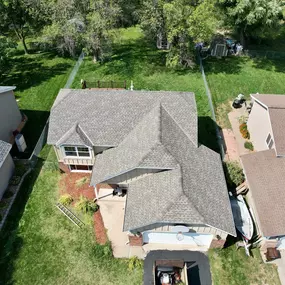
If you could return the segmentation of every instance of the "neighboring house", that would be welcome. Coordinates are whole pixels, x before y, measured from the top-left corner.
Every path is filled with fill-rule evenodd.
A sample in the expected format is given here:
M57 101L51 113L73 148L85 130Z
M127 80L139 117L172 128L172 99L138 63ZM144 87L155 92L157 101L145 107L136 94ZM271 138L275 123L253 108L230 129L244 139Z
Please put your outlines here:
M95 192L98 199L98 188L103 185L117 185L127 189L124 222L122 231L129 232L130 238L138 237L142 243L197 245L207 247L222 247L228 234L235 237L236 233L220 156L216 153L198 142L198 127L195 97L193 93L165 91L147 91L81 90L61 89L51 110L48 137L48 144L53 145L59 162L60 168L64 171L78 172L79 171L92 172L91 185L95 187ZM177 236L177 228L185 231L182 236Z
M254 145L256 152L242 156L241 158L248 186L250 190L247 196L257 224L257 233L263 237L263 248L276 246L278 240L285 235L285 177L285 95L270 95L252 94L253 106L248 121L248 129L250 133L250 137Z
M20 132L24 125L25 117L24 119L18 107L13 90L17 87L11 86L0 86L0 122L1 120L0 128L0 140L14 144L14 139L13 133L16 129Z
M0 141L0 201L9 183L10 178L13 174L15 166L11 156L9 152L11 151L12 145L1 140Z

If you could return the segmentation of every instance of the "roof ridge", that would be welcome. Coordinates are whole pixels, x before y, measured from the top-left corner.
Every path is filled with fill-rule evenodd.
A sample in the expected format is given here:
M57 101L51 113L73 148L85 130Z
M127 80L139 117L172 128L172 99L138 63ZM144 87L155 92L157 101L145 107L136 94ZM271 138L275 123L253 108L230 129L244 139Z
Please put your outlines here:
M83 129L80 124L81 123L78 123L76 128L78 128L87 139L89 141L90 145L93 145L93 142L92 141ZM82 135L76 130L80 137Z
M175 123L182 131L185 135L192 143L197 149L199 147L197 146L196 145L193 141L184 130L181 126L173 117L165 107L162 102L161 106L162 104L162 107L164 110Z
M57 141L55 145L58 146L60 145L61 141L62 141L67 138L68 138L70 134L74 131L76 131L76 129L79 123L77 122L73 125L72 125L70 129L63 134L61 138Z

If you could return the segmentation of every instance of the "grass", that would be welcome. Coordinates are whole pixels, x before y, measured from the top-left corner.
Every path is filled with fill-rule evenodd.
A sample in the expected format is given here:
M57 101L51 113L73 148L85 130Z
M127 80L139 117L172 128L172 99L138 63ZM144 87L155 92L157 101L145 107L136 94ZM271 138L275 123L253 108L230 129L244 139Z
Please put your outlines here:
M98 80L107 81L127 81L127 88L130 88L132 79L135 90L166 90L195 92L199 118L199 138L200 142L219 152L219 149L216 142L214 125L210 117L210 111L200 71L198 66L193 69L170 69L165 66L167 52L157 50L155 44L151 44L144 39L142 32L138 27L133 27L126 29L121 29L114 40L113 51L113 56L107 61L101 64L93 62L91 57L87 57L82 64L76 76L72 86L74 88L81 88L80 80L83 79L89 82L94 82Z
M10 57L8 62L4 67L0 67L0 85L9 85L16 86L15 94L19 107L28 117L28 122L23 131L28 146L27 155L28 157L31 153L49 116L50 109L57 95L60 88L64 87L70 72L74 64L74 60L72 59L60 57L52 53L37 53L26 55L22 54L20 47L19 50L15 51L15 55Z
M210 261L213 284L218 285L238 285L242 284L257 285L276 285L280 284L276 266L272 264L264 264L262 261L259 250L257 248L252 250L252 257L247 257L243 249L236 250L236 246L234 245L222 250L212 249L209 252L209 257Z
M263 58L256 58L252 59L245 57L227 57L229 58L219 59L210 58L205 60L204 66L208 82L216 109L219 124L223 127L230 127L229 122L226 115L229 110L229 101L232 101L238 94L243 93L248 100L251 93L281 94L285 94L285 87L283 83L285 80L285 60L271 60Z
M11 284L15 285L32 284L95 284L138 284L142 284L142 269L128 271L128 261L121 259L114 259L111 255L110 245L101 246L96 243L92 226L90 223L80 230L55 208L58 194L58 184L61 174L55 170L51 170L47 167L41 168L41 161L36 168L22 187L5 228L5 234L1 236L0 245L0 273L1 279L0 284ZM52 149L45 163L52 163L56 160ZM24 202L29 198L25 207Z

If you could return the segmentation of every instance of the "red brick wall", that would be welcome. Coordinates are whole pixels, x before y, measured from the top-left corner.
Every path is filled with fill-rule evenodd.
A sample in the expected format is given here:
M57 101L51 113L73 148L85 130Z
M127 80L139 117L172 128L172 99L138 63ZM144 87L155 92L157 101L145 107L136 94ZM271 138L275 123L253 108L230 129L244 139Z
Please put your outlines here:
M68 165L64 164L63 162L59 162L59 167L61 171L65 173L69 173L70 171Z
M143 244L143 240L142 235L136 236L129 235L128 238L129 236L129 245L132 246L142 246Z
M213 239L211 243L210 248L223 248L226 241L227 240L219 239L221 240Z

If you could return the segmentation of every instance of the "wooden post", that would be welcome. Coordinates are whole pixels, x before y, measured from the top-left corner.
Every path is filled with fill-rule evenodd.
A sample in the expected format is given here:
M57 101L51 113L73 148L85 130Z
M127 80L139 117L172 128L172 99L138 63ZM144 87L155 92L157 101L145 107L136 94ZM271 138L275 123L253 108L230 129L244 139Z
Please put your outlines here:
M100 88L100 80L98 80L98 88Z
M126 80L124 80L124 87L126 90Z

